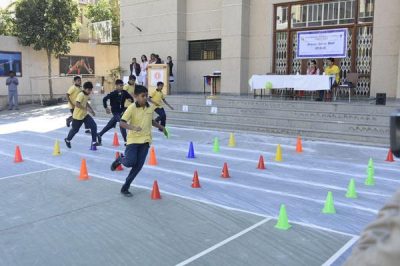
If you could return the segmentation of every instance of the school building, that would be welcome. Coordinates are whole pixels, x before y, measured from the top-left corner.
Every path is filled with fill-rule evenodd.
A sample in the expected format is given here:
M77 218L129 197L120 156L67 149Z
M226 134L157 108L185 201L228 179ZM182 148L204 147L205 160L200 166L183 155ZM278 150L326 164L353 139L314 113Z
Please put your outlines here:
M320 0L298 1L276 0L121 0L121 34L120 61L123 68L128 69L132 57L139 59L142 54L158 53L163 60L169 55L173 57L175 81L171 93L203 93L203 76L221 70L220 93L225 94L247 94L249 90L248 80L254 74L264 74L268 73L285 74L306 73L308 59L296 60L297 32L324 29L348 29L347 57L337 60L343 78L349 73L358 73L356 94L361 97L375 97L376 93L386 93L388 97L400 98L400 0ZM321 71L325 63L321 58L317 63Z

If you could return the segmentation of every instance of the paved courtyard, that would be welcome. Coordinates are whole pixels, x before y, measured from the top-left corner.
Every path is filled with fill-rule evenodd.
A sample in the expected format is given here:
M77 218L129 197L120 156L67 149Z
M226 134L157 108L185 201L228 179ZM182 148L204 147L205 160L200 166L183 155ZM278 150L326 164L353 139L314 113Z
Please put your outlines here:
M0 242L3 248L0 252L0 265L243 265L341 265L363 228L376 217L378 211L399 186L399 164L385 162L387 149L367 146L303 140L304 153L295 153L296 139L234 132L237 146L228 148L229 132L178 127L170 126L171 137L167 139L155 129L153 136L158 166L146 165L133 183L133 198L123 198L118 191L129 170L112 173L109 169L117 151L123 152L123 146L112 147L113 130L103 136L103 145L96 151L89 151L90 137L81 130L72 141L72 149L68 150L63 143L68 131L64 124L68 113L64 105L46 108L25 108L20 113L0 111ZM292 228L286 231L274 229L281 204L285 204ZM376 186L365 186L366 170L369 158L374 159ZM328 190L332 192L337 213L328 215L321 213ZM358 199L345 198L347 186L351 178L355 178ZM82 158L86 159L90 180L81 182L78 178ZM159 201L150 200L150 191L154 180L158 181L162 197ZM196 169L199 173L201 189L191 189L193 174ZM17 164L13 162L16 144L20 147L24 161ZM275 154L278 143L282 146L283 162L274 162ZM228 163L231 179L220 178L224 162ZM61 143L61 156L52 156L55 140ZM266 170L256 169L260 154L265 157ZM195 159L187 159L190 140L194 143ZM219 153L213 153L213 140L219 138L221 148ZM96 118L100 130L107 122L107 118Z

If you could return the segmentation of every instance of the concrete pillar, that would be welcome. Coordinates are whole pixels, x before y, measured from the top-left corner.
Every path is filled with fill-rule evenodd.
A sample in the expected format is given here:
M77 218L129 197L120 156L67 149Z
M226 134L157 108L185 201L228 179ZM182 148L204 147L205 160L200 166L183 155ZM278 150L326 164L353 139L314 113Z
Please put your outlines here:
M222 48L221 55L222 65L221 69L222 73L221 90L221 94L246 94L248 91L248 86L249 50L249 34L250 0L222 0Z
M397 85L396 98L400 98L400 42L399 44L398 61L397 81ZM399 29L399 37L400 35L400 27Z
M128 68L132 57L136 57L139 61L142 54L149 56L152 53L158 53L165 60L168 55L172 56L174 64L173 72L176 80L172 86L171 92L175 94L185 89L186 66L186 38L185 34L186 30L186 0L163 0L153 1L131 0L121 0L121 28L120 59L121 65L125 70L124 76L128 74ZM142 31L136 30L137 25ZM140 14L139 17L131 14Z
M371 87L370 96L375 97L376 93L382 92L386 92L388 97L400 97L398 77L399 69L400 25L400 18L399 14L400 6L400 1L396 0L376 0L374 7L373 46L372 57L371 80Z
M186 90L185 85L186 87L186 70L187 52L186 29L186 0L176 0L177 15L176 48L176 56L174 62L174 71L173 69L175 81L172 85L171 94L177 94Z

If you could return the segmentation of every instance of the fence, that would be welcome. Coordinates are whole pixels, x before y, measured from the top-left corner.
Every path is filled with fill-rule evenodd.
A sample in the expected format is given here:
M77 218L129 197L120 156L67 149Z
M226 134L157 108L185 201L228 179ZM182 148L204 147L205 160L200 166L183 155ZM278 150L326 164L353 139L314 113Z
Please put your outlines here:
M30 89L30 93L31 103L40 103L42 106L48 100L50 99L49 86L49 77L45 76L37 76L35 77L30 77L29 85ZM73 76L55 76L50 78L52 80L52 84L54 99L56 99L60 102L66 100L66 93L68 89L73 83ZM91 81L94 85L93 94L99 94L110 91L112 88L112 84L105 80L103 76L81 75L82 79L82 84L87 81Z

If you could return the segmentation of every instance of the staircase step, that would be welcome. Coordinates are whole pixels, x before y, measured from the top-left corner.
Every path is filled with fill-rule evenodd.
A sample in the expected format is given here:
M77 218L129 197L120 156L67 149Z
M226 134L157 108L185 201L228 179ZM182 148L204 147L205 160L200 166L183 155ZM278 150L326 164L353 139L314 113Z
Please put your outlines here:
M287 119L307 120L337 123L344 123L348 122L353 123L360 123L366 125L372 125L389 126L389 122L388 115L375 115L338 112L331 112L315 110L314 112L306 111L295 111L288 109L263 109L247 108L225 107L218 106L218 115L226 115L259 117L265 117ZM197 105L189 105L189 113L202 113L207 114L211 113L211 106ZM180 112L182 109L182 105L178 104L171 104L176 111ZM167 112L174 112L172 111L167 109Z
M388 101L386 106L378 106L365 102L346 103L342 102L321 102L272 99L255 99L244 97L221 96L217 99L212 99L212 106L206 105L206 98L201 95L169 95L166 100L173 106L175 110L166 109L167 117L167 124L188 127L194 127L220 130L256 132L266 134L295 136L300 135L313 139L321 139L364 144L368 145L389 146L389 115L395 110L399 103L392 101ZM102 95L95 95L92 100L92 105L100 115L106 115L102 106ZM189 105L189 112L182 112L182 105ZM211 113L211 106L219 108L216 115Z

